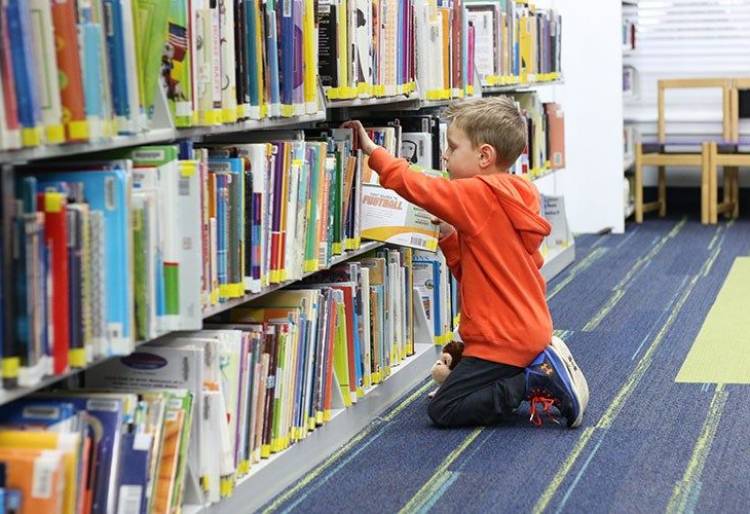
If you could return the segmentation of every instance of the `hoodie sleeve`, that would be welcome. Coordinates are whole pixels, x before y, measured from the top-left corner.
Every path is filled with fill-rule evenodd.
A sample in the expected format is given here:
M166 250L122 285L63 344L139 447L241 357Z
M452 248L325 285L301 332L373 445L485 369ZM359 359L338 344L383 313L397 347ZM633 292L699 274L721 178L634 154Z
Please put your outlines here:
M479 179L462 179L450 181L442 178L434 178L421 173L410 171L406 160L393 157L384 149L378 148L370 155L369 166L378 173L381 185L395 191L406 200L421 207L430 213L449 223L468 236L475 235L482 227L488 218L488 213L496 207L488 196L488 190Z
M439 240L439 246L446 258L446 262L455 278L460 282L461 280L461 271L460 248L458 233L454 231L453 233Z

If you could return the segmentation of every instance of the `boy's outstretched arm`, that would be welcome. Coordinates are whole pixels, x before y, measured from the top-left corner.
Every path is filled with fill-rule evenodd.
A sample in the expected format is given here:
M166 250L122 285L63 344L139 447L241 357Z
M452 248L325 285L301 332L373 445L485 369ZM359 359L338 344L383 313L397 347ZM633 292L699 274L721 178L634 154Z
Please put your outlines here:
M433 215L456 227L461 232L470 236L476 234L487 220L488 209L493 208L487 200L488 190L481 180L463 179L451 181L441 178L430 177L422 173L410 171L408 161L394 157L384 149L376 145L369 137L359 121L349 121L342 126L357 130L363 151L370 156L369 167L378 173L381 185L395 191L408 201L421 207Z

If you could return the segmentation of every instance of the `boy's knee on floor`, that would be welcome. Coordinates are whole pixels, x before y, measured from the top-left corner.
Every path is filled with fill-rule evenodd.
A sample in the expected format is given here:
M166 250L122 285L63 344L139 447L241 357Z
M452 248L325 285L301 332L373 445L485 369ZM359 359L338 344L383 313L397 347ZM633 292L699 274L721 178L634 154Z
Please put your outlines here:
M428 406L428 415L434 424L439 427L445 427L449 426L445 423L445 410L443 406L438 402L433 399Z

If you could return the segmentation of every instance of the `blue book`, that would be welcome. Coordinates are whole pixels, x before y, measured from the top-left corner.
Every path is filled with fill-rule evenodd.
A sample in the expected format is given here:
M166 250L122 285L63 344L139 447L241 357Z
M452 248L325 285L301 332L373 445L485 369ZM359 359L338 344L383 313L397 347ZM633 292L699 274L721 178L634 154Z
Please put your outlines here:
M128 467L120 465L122 461L120 452L122 433L124 422L124 400L74 394L41 393L28 400L47 404L55 400L71 404L77 413L86 413L81 418L89 435L92 439L92 454L94 465L91 475L94 479L93 492L92 514L108 514L116 511L118 474L119 469Z
M227 276L227 222L226 215L228 204L227 175L222 174L216 174L216 192L217 198L216 202L217 210L217 272L218 282L220 287L228 283Z
M128 463L120 468L118 489L119 504L128 506L127 513L138 514L147 514L148 500L145 493L148 489L152 441L153 435L129 432L122 434L121 445L121 458L123 463Z
M40 126L42 118L38 84L34 70L33 50L29 6L25 0L7 0L6 12L10 42L13 77L15 83L16 99L20 124L25 129L37 130ZM28 140L24 137L24 145L36 145L41 141Z
M86 21L79 28L83 42L81 46L82 52L82 72L84 91L86 116L101 120L104 118L104 107L101 90L104 80L101 67L103 49L101 44L102 40L102 25Z
M131 192L131 180L130 161L109 161L105 162L77 163L46 167L42 173L36 175L39 189L59 187L60 182L76 183L83 189L85 198L92 211L103 212L105 231L105 266L104 271L107 295L107 313L108 337L111 355L119 355L131 353L133 346L133 294L130 273L132 269L130 196ZM67 171L72 167L76 167L79 171ZM39 171L39 166L35 166L32 170ZM54 173L47 173L48 170L54 170Z
M128 81L125 52L125 36L122 11L123 7L121 0L103 0L104 10L107 25L106 38L111 74L111 79L112 98L115 115L127 119L131 115L128 96L127 81Z
M273 116L278 116L281 101L280 96L279 57L278 53L277 32L277 25L275 8L273 4L273 0L269 0L266 5L266 32L267 42L266 42L268 70L268 77L270 104L270 114Z
M281 101L282 109L293 108L294 98L294 73L295 69L294 56L294 18L295 2L292 0L283 0L279 14L278 12L280 27L280 54L279 59L281 70L279 79L281 90Z
M73 432L78 430L80 422L77 411L73 404L62 399L44 401L31 397L26 397L0 407L0 425L29 429L52 430L62 432Z
M217 182L222 173L226 187L226 210L223 215L225 226L224 231L224 246L226 250L226 284L242 284L244 279L244 270L245 232L244 227L245 205L245 186L244 161L240 158L210 158L209 163L209 169L217 174Z
M257 3L253 0L245 3L245 42L247 50L246 53L246 71L248 75L249 97L249 101L252 108L259 109L261 104L261 79L258 75L259 68L258 55L260 51L258 43L258 37L262 24L262 20L258 17L260 13L256 8Z
M296 359L297 368L294 388L295 394L295 398L293 411L294 427L303 427L304 415L304 406L302 402L304 397L304 382L306 363L307 350L309 342L308 339L308 321L303 312L300 315L298 328L299 334L299 341Z
M302 107L305 103L304 92L304 73L303 36L303 18L304 6L302 0L293 0L292 4L293 8L292 18L293 16L293 95L292 100L296 108Z

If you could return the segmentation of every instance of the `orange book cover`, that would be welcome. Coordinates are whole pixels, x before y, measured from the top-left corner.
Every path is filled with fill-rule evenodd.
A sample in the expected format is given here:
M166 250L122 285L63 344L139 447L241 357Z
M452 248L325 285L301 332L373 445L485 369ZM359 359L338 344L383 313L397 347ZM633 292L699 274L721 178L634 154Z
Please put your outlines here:
M167 413L165 418L160 460L152 505L151 514L169 514L172 498L175 488L175 482L184 416L184 411L175 409Z
M564 128L564 114L560 105L556 103L545 103L544 107L547 120L548 131L547 136L547 155L552 169L559 169L565 167L565 151Z
M439 8L440 12L442 24L443 36L442 34L443 44L443 74L444 80L443 89L451 89L451 58L450 47L451 49L450 40L450 20L451 14L449 8Z
M78 38L78 28L76 20L77 9L75 0L55 0L51 6L54 29L56 52L60 82L60 91L63 110L63 119L66 130L66 139L70 141L83 141L89 138L84 102L84 95Z
M15 514L62 514L64 497L63 490L63 453L56 450L9 448L0 448L0 461L6 464L6 487L10 489L16 489L21 492L22 500L20 510Z

